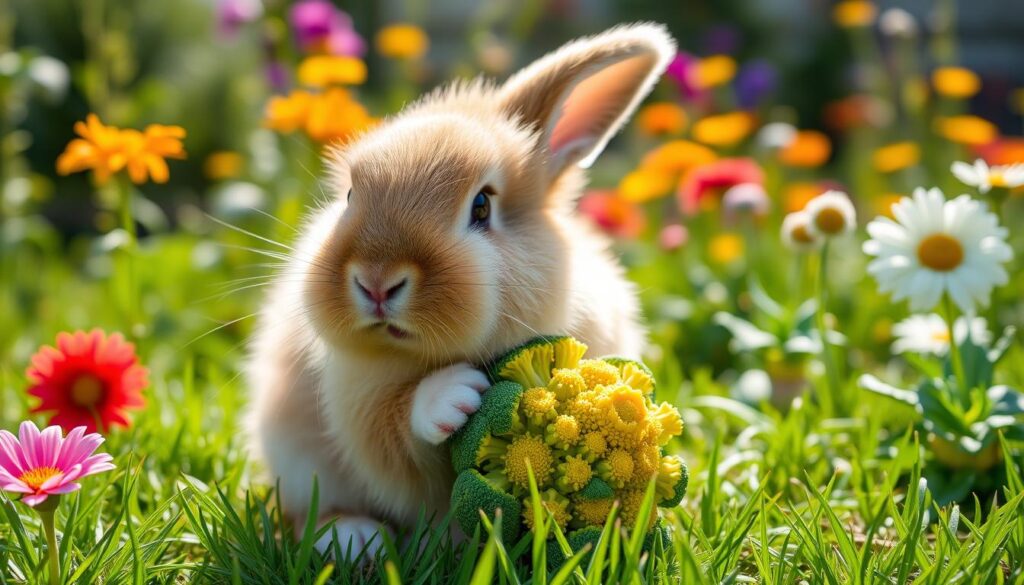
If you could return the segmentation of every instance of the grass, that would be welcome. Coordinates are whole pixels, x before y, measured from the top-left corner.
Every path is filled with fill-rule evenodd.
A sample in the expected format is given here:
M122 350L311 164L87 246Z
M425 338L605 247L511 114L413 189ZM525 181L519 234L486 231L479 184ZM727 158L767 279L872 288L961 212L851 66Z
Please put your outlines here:
M426 519L390 538L372 562L339 563L316 552L312 545L326 530L298 533L280 517L273 490L248 461L238 423L247 398L238 370L251 320L260 292L256 286L219 299L221 286L254 260L243 234L220 229L211 236L176 233L145 239L136 262L146 325L134 327L143 360L153 371L148 405L129 430L111 432L104 448L115 454L119 470L86 481L81 491L65 497L57 513L60 564L68 583L411 583L796 583L1024 583L1024 490L1018 457L1004 444L1005 487L956 505L936 506L921 475L925 460L906 414L877 417L828 418L813 400L801 399L786 413L748 406L725 396L725 390L700 367L683 383L671 357L655 363L664 396L681 407L688 424L680 445L694 475L687 499L663 518L673 537L642 548L645 532L622 524L613 511L594 549L569 552L565 538L550 522L536 522L538 529L519 542L501 542L496 528L460 539L449 534L447 518ZM7 248L4 252L2 398L3 421L20 421L29 406L21 372L28 354L60 329L98 325L113 330L123 323L104 261L108 256L73 242L66 257L42 239ZM41 525L29 508L0 495L0 584L35 582L45 574L47 555ZM569 561L548 571L549 534ZM333 558L350 558L360 552L335 550Z

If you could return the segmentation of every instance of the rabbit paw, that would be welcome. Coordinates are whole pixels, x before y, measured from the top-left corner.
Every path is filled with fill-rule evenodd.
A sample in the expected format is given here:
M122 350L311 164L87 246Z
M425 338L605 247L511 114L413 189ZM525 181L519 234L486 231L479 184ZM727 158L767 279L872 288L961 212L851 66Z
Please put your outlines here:
M415 391L411 417L411 424L414 435L422 440L435 445L440 444L465 424L469 415L477 411L481 403L481 394L490 384L485 374L466 363L459 363L437 371L422 379Z
M352 561L358 559L360 563L364 564L374 559L378 550L383 547L383 540L380 533L385 529L381 524L372 518L360 516L352 516L336 520L333 525L315 544L315 548L326 556L334 553L334 541L336 536L339 551L346 559L338 559Z

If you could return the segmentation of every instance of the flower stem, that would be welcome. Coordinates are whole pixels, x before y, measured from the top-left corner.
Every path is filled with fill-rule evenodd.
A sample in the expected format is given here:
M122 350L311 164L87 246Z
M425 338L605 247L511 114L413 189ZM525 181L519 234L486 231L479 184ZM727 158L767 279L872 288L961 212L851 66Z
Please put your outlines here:
M126 176L120 176L117 183L118 187L118 209L121 225L126 235L126 240L123 248L124 264L124 282L123 280L125 306L129 329L133 328L137 323L138 312L137 305L138 292L136 288L135 267L135 257L137 245L137 235L133 212L133 188Z
M828 339L826 320L827 304L827 264L829 245L827 241L821 249L818 275L816 323L821 343L821 358L825 368L827 384L827 393L825 397L829 403L826 410L832 409L831 415L840 415L845 410L842 406L842 399L840 395L840 383L833 358L831 345Z
M61 585L58 549L55 531L55 511L56 505L53 506L43 506L37 507L37 511L43 525L46 536L48 549L47 553L49 566L49 581L50 585Z
M953 372L958 384L958 389L965 405L969 403L970 390L967 386L966 377L962 356L955 335L955 323L956 317L954 307L949 295L944 295L943 300L944 316L947 324L950 348L950 356Z

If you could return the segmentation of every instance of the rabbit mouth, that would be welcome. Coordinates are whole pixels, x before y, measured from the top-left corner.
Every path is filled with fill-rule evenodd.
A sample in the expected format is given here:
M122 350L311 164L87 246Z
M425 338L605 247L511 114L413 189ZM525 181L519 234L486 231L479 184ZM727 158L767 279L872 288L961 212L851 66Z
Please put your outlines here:
M392 337L396 339L408 339L411 335L411 333L392 324L387 324L385 328L386 332Z

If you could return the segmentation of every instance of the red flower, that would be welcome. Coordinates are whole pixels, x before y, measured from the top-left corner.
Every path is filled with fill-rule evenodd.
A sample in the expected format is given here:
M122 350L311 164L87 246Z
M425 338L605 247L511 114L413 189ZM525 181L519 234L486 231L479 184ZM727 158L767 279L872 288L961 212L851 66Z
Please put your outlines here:
M56 347L44 346L32 357L26 375L31 383L28 393L42 400L31 412L54 412L50 422L66 429L84 425L90 433L99 426L104 433L112 426L128 426L130 422L124 411L143 407L144 401L140 391L148 385L148 370L138 363L133 344L129 343L117 332L108 337L102 330L95 329L90 332L81 331L58 333Z
M763 185L764 181L764 174L762 168L751 158L733 158L719 160L694 169L687 173L681 182L677 194L681 208L687 214L694 215L700 211L700 204L703 199L714 192L720 193L729 188L739 184L752 183Z
M578 208L581 214L589 218L598 227L603 231L615 237L629 239L639 236L646 224L646 219L640 207L634 203L617 196L614 190L602 190L588 192L578 203Z

